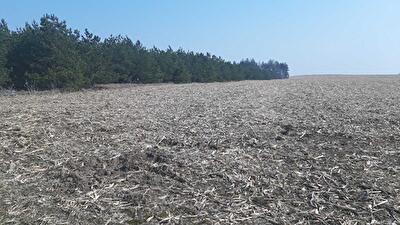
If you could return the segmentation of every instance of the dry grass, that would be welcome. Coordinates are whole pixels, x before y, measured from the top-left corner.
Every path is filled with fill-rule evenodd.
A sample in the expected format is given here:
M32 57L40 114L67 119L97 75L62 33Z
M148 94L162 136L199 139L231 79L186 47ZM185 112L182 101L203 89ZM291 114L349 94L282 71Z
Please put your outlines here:
M252 81L205 84L125 86L71 93L45 93L6 95L0 97L0 224L226 224L400 224L400 77L304 77L295 79L272 81Z

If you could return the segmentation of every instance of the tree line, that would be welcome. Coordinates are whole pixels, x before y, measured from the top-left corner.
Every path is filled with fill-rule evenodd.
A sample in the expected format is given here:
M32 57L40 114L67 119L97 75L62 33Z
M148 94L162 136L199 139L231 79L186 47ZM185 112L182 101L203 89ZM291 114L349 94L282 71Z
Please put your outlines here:
M162 50L155 47L149 49L145 47L138 41L134 42L126 36L111 36L103 40L98 36L91 33L86 29L83 33L77 30L73 30L67 26L66 22L59 19L53 15L44 15L39 22L26 23L24 27L11 31L3 18L0 23L0 88L13 88L19 90L33 89L42 90L57 88L74 90L93 86L97 84L116 83L150 83L171 82L178 83L253 80L284 79L289 77L287 64L271 60L267 62L258 63L253 59L246 59L239 62L230 62L209 53L196 53L179 49L174 51L170 46L167 50Z

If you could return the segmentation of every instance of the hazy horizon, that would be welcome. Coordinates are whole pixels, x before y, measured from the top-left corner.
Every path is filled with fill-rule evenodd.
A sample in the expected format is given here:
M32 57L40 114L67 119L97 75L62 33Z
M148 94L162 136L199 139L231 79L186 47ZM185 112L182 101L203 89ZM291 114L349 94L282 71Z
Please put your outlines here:
M232 1L228 0L212 1L159 1L155 0L143 1L78 1L27 1L3 1L0 10L0 17L5 19L12 29L23 26L25 22L37 21L45 13L54 14L67 22L68 26L81 31L86 28L103 38L113 34L127 35L134 40L139 40L147 47L155 46L164 49L170 46L198 52L210 52L227 60L238 61L245 58L253 58L257 61L265 61L272 59L288 63L291 75L342 74L346 75L365 74L400 74L400 30L396 28L400 19L400 1L390 0L383 1L363 0L344 1L346 0L320 2L295 0L281 1Z
M291 76L297 76L295 77L304 76L399 76L400 74L400 73L386 74L379 74L369 73L359 74L355 74L347 73L349 74L343 73L338 73L334 74L328 73L323 73L319 74L291 74Z

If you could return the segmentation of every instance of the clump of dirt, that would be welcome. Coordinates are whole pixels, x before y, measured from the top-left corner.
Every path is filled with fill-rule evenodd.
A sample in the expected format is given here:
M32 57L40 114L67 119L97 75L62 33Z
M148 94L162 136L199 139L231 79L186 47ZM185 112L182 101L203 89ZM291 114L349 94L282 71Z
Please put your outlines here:
M0 96L0 224L400 224L400 218L400 101L400 77L326 77L305 77L287 80L175 85L115 85L72 93L17 93Z

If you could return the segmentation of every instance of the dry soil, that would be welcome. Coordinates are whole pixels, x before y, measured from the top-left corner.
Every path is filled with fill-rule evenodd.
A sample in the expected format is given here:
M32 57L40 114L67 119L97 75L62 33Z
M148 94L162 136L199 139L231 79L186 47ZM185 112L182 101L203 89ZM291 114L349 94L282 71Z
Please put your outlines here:
M98 89L69 93L49 92L12 94L5 92L0 96L0 224L243 224L400 224L400 76L322 76L293 78L285 80L173 85L111 85Z

